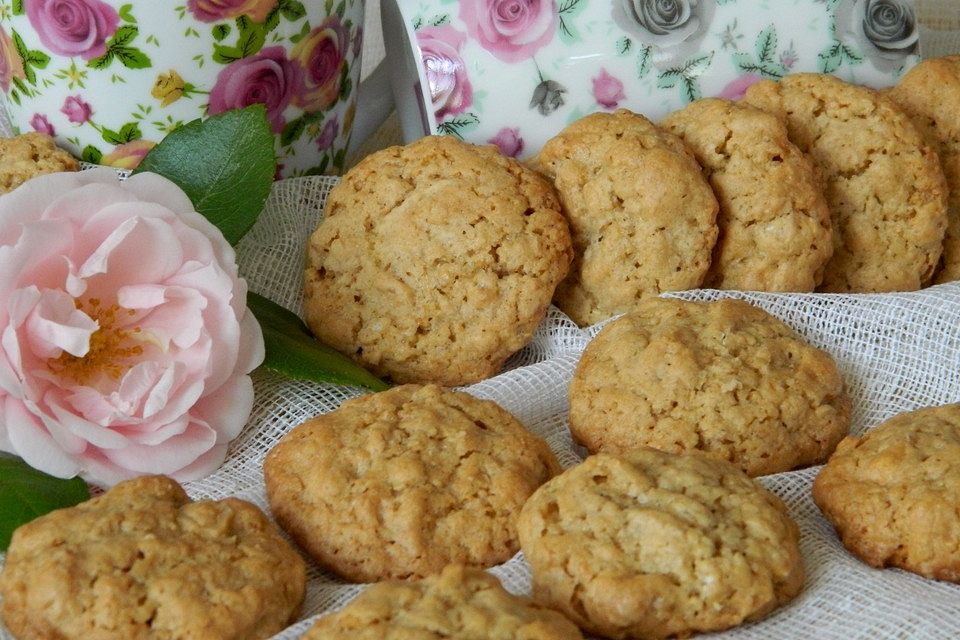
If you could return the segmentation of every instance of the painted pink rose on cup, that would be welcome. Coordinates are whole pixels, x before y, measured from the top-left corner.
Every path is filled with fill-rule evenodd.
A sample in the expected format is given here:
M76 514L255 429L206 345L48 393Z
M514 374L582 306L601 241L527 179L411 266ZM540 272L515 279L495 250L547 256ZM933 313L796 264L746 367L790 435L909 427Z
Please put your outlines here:
M619 103L627 98L624 93L624 85L620 80L608 73L605 69L601 68L599 75L591 79L593 97L600 106L608 110L616 108Z
M327 121L317 139L317 146L320 151L325 151L331 148L339 131L339 124L336 114L334 117Z
M101 164L121 169L135 169L147 154L157 143L149 140L140 139L117 146L111 153L104 155L100 162Z
M259 327L246 307L246 282L238 276L234 253L218 229L195 211L185 194L171 182L155 174L139 174L119 184L112 169L42 175L0 198L0 417L0 449L19 455L30 465L58 477L79 476L105 486L136 475L160 473L185 481L205 476L222 464L229 442L238 435L249 416L254 396L249 372L263 360L263 342Z
M22 60L15 47L11 39L1 25L0 27L0 88L5 92L9 91L11 83L15 78L23 80L25 76Z
M287 60L283 47L276 46L262 49L259 53L253 56L236 60L219 72L216 83L210 93L208 114L213 115L232 109L245 107L257 103L264 104L274 133L279 133L285 124L283 113L302 86L301 73L297 65Z
M78 94L77 96L68 96L65 100L63 105L59 111L65 114L70 122L76 124L82 124L88 122L92 114L92 109L89 103L83 100Z
M736 78L727 84L716 97L724 98L730 100L738 100L744 97L747 90L754 84L759 82L764 78L757 74L746 74Z
M499 59L505 62L516 62L528 59L537 51L551 41L557 28L557 11L553 0L460 0L460 17L466 25L468 34Z
M47 117L43 114L35 113L30 120L30 124L34 131L51 136L55 136L55 129L49 121Z
M52 52L64 56L79 56L86 61L103 55L106 50L106 41L114 35L120 20L116 9L100 0L24 0L24 6L31 25L37 33L44 46Z
M493 138L488 140L488 143L496 145L505 156L512 157L516 157L522 153L524 146L524 142L521 136L518 128L503 127Z
M472 87L466 72L466 67L460 53L467 36L448 25L443 26L422 28L416 31L417 42L429 87L434 112L438 120L448 115L462 114L472 103L473 97Z
M277 6L279 0L188 0L187 8L196 19L207 23L236 18L242 16L246 16L255 22L262 23L273 8Z
M331 15L296 44L289 57L301 68L303 80L301 91L294 95L293 100L294 104L309 112L327 109L339 100L341 73L346 63L345 56L350 47L349 34L337 15Z

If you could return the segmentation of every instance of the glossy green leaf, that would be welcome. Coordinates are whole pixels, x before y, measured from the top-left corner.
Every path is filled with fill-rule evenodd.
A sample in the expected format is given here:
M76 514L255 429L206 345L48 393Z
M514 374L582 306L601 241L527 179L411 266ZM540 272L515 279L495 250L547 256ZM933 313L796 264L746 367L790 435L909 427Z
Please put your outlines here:
M253 105L243 109L227 111L203 121L196 120L187 124L170 134L148 153L134 173L155 172L173 181L187 194L197 211L218 227L231 244L236 244L255 222L269 196L276 167L273 133L263 105Z
M266 350L265 367L293 378L362 387L377 391L388 389L388 385L340 353L316 340L299 317L281 306L260 295L250 292L247 301L249 307L259 322L263 331Z
M76 478L68 480L52 477L29 466L19 458L6 453L0 453L0 550L5 551L9 545L12 534L17 527L51 511L75 505L88 499L89 493L86 483Z

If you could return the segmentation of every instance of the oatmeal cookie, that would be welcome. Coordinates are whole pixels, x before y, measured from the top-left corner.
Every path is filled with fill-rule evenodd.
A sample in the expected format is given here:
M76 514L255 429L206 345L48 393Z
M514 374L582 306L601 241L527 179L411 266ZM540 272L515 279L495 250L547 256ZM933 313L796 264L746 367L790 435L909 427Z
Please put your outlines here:
M304 636L303 640L438 640L453 638L460 640L582 640L583 636L575 625L560 614L528 599L509 594L492 575L480 570L452 565L443 569L440 574L420 580L404 582L384 582L372 585L341 611L321 618Z
M569 232L554 190L542 177L489 146L472 146L445 135L373 153L346 174L327 199L326 216L309 240L305 276L305 315L316 336L375 372L399 382L431 382L453 386L474 382L497 374L506 358L526 344L545 314L556 286L566 274L572 258Z
M0 581L3 619L17 639L167 639L172 638L243 639L269 638L296 620L305 590L305 562L257 507L239 499L191 501L176 482L163 476L148 476L122 482L105 494L74 507L51 512L15 530Z
M766 80L751 86L744 101L776 115L786 123L791 141L813 158L821 173L826 199L832 214L835 247L820 289L829 292L877 292L917 290L929 282L939 261L947 219L946 183L935 152L924 142L923 137L893 101L868 88L851 85L831 76L812 74L794 74L778 82Z
M585 349L570 386L570 428L574 438L592 452L620 453L641 445L676 453L701 451L734 464L752 476L781 472L824 461L848 432L850 407L838 369L830 355L809 345L781 321L744 301L728 300L705 303L650 299L633 312L607 325Z
M406 385L346 402L337 410L311 420L289 432L267 456L264 466L267 493L273 513L282 527L324 567L348 579L361 582L424 577L438 572L450 562L485 568L508 560L518 549L515 525L520 506L538 486L560 471L558 462L544 441L526 430L516 419L493 402L434 386Z
M11 138L0 138L0 193L9 192L33 177L56 172L75 171L79 169L79 162L65 151L57 147L51 137L43 133L31 132Z
M750 106L719 99L703 99L695 102L667 117L661 125L683 139L703 168L720 204L718 219L719 235L704 286L712 288L765 291L813 291L822 279L824 268L833 251L830 214L813 165L809 158L789 141L785 125L772 115Z
M813 486L813 499L836 529L846 548L865 562L875 567L899 567L926 577L960 583L960 405L955 404L899 414L862 436L845 438L818 475Z
M799 532L781 500L732 465L697 454L676 455L640 447L621 456L597 454L542 486L523 507L518 524L523 552L532 569L534 599L567 615L586 631L609 638L663 638L720 630L758 619L795 597L803 587L804 571L798 545Z
M696 288L701 284L709 266L712 249L717 237L717 201L693 156L677 136L655 126L644 117L622 109L612 113L596 113L576 121L547 143L530 164L554 181L573 235L574 261L569 277L559 286L554 302L579 325L589 325L634 308L641 299L664 292Z
M950 56L942 58L925 60L907 72L896 86L887 93L910 117L915 126L925 135L927 142L937 151L948 186L948 223L942 257L942 268L935 277L936 284L960 279L960 56Z

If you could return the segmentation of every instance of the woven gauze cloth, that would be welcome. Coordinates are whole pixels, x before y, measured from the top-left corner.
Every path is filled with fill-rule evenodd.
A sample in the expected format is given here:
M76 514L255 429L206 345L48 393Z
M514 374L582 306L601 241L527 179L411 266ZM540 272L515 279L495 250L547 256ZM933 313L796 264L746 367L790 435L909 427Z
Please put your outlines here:
M754 294L708 291L687 292L680 296L697 301L739 296L779 317L815 345L829 351L837 361L853 401L852 431L860 434L897 413L922 407L960 401L960 282L913 293L874 295ZM723 638L834 639L867 638L960 638L960 586L927 580L899 570L874 570L847 553L811 499L810 490L817 468L761 478L763 484L783 498L801 529L801 546L807 573L806 587L796 599L761 622L715 635ZM498 402L548 442L566 468L579 462L584 454L572 444L567 425L567 387L581 352L599 328L580 330L558 310L552 308L530 344L509 360L503 374L465 389L472 394ZM196 499L236 496L253 502L269 513L262 475L263 458L282 436L303 421L336 408L345 399L363 393L357 389L289 380L268 371L255 372L256 402L251 419L233 445L225 465L207 479L186 485L188 493ZM304 178L277 183L260 221L238 247L239 264L252 289L293 310L300 311L304 244L320 218L324 199L335 178ZM347 584L323 572L310 562L307 598L300 621L275 637L284 640L298 638L317 617L343 606L364 587ZM529 568L520 555L492 570L512 593L528 593L530 580Z

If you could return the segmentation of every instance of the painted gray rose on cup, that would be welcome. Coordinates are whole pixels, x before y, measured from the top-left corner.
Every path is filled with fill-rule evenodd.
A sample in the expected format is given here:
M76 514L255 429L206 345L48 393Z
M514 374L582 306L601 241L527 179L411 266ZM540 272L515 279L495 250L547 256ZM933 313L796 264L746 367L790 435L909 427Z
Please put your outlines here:
M835 17L837 36L843 40L849 40L856 43L860 50L878 69L885 72L892 71L904 64L905 58L918 52L919 44L919 31L913 3L906 0L842 0L837 6Z
M711 22L715 7L715 0L613 0L612 16L616 24L627 33L639 40L639 44L652 47L654 64L661 67L685 58L697 50Z

